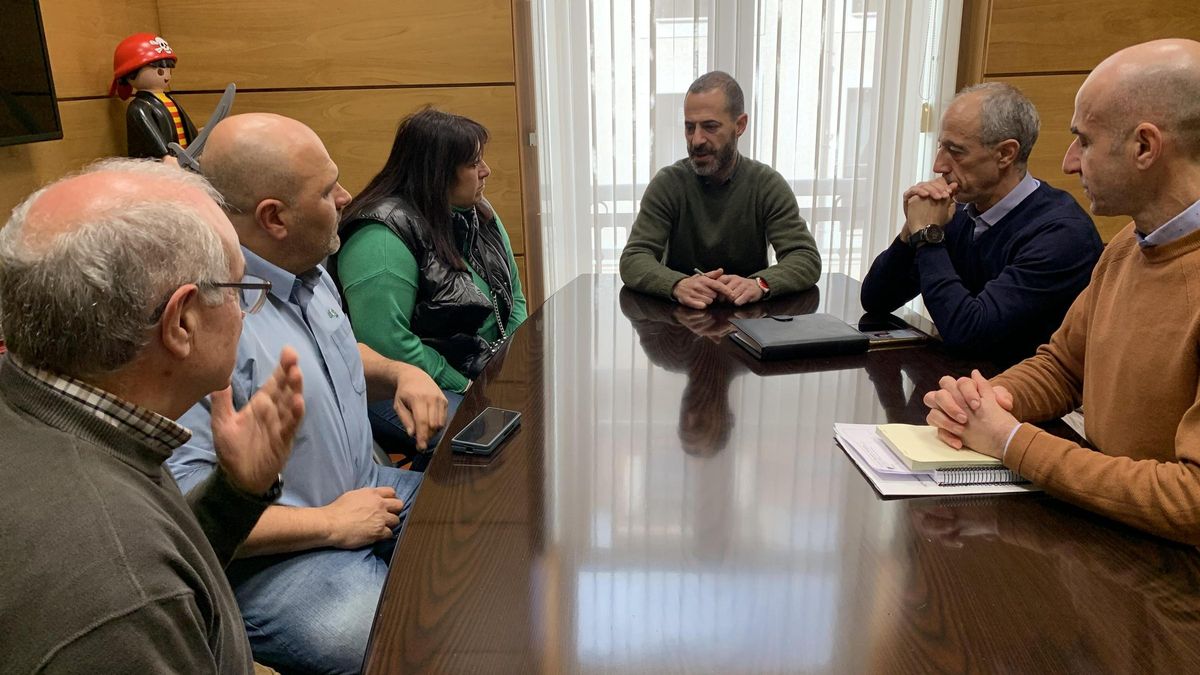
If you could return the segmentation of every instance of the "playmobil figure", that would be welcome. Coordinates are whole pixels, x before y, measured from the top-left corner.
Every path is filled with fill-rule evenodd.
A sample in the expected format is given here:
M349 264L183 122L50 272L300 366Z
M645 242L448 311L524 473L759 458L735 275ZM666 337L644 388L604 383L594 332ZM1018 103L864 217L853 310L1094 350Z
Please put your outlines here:
M196 137L196 130L183 108L177 104L168 92L172 71L177 61L177 55L163 38L149 33L138 33L125 38L114 51L114 73L109 95L117 94L124 101L134 96L127 109L127 155L136 158L162 158L169 154L168 143L174 142L185 148Z

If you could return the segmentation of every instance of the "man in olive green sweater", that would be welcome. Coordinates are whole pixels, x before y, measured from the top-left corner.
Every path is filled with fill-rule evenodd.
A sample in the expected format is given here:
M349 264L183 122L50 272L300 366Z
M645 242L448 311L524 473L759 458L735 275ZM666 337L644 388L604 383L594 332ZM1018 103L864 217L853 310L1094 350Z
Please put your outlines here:
M748 119L741 88L729 74L715 70L700 77L690 86L684 102L685 132L689 157L661 170L647 187L619 264L622 281L633 289L701 309L719 301L740 305L810 288L820 275L821 261L811 234L800 216L794 194L782 175L766 165L739 155L736 140L745 131ZM774 248L778 263L768 266L767 244Z

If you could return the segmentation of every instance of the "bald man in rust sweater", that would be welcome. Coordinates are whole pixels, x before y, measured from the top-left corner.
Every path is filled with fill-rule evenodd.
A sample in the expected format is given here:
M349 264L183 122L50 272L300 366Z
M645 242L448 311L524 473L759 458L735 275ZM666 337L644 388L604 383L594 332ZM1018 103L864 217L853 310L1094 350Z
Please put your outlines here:
M1200 138L1200 43L1189 40L1159 40L1127 48L1106 59L1090 75L1077 93L1071 131L1077 136L1064 157L1064 171L1079 174L1096 215L1130 214L1134 220L1111 241L1093 272L1091 283L1073 304L1059 330L1034 355L988 382L976 372L969 378L943 377L940 389L926 395L930 422L948 444L990 454L1058 497L1159 536L1200 545ZM1063 414L1083 402L1086 436L1096 450L1087 449L1022 422L1048 420Z

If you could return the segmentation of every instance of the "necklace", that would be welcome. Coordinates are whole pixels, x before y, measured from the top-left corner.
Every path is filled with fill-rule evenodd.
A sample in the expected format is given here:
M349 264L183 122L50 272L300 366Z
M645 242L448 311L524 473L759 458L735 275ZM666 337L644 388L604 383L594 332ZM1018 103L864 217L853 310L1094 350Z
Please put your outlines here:
M481 275L489 287L492 310L500 336L495 342L487 342L490 353L494 354L507 339L508 335L505 326L498 309L499 301L497 293L494 289L495 285L492 281L487 269L480 258ZM478 236L479 222L477 209L471 208L472 250L474 247L474 241Z
M508 335L498 310L498 298L495 292L491 291L492 308L500 334L499 339L489 344L490 351L494 354L507 339Z

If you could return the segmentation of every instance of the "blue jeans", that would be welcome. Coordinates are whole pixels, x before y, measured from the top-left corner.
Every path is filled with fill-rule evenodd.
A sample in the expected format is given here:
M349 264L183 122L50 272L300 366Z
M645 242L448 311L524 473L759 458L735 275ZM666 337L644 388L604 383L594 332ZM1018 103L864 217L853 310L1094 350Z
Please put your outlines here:
M226 569L239 604L255 660L287 673L360 673L369 634L396 540L394 536L369 547L353 550L319 549L293 554L255 557L236 561ZM401 525L416 493L423 474L379 465L374 486L392 486L405 504Z
M393 453L400 452L413 459L413 469L422 471L429 457L419 457L422 453L416 449L415 442L405 430L396 413L391 398L370 403L368 407L368 415L375 440L387 452ZM448 390L442 390L448 401L446 424L448 425L463 399L463 394ZM440 431L430 439L425 453L430 453L443 435Z

